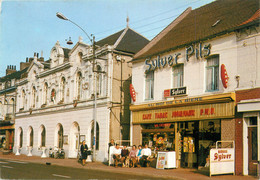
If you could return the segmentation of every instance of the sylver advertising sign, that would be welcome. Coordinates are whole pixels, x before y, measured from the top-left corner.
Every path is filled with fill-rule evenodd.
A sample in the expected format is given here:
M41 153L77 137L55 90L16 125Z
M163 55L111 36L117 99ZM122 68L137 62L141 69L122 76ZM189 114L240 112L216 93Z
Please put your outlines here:
M212 175L223 174L227 174L231 173L234 174L234 161L235 163L234 154L234 148L221 148L219 149L211 149L210 152L210 176Z

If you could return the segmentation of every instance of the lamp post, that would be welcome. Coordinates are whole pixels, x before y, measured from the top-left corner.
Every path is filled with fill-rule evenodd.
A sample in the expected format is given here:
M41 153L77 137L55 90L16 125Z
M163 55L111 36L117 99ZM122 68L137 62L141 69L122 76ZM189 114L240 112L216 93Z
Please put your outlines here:
M94 127L93 144L93 161L96 161L96 120L97 102L97 98L96 91L97 89L96 84L97 86L96 79L96 72L95 67L96 63L95 54L95 36L93 36L93 39L90 38L86 31L77 24L66 17L61 13L59 12L57 12L56 15L60 19L68 21L72 23L81 29L92 43L93 53L93 60L92 69L93 73L94 89L94 102L93 117Z

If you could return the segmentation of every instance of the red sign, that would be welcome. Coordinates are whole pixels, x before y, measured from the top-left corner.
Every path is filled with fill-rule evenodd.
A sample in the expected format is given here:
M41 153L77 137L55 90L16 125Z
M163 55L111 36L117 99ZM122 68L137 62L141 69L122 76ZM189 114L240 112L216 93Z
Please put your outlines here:
M226 68L224 64L222 64L221 67L221 77L222 83L225 89L226 88L227 88L228 79L229 79Z
M136 100L136 93L132 84L131 83L129 89L130 87L130 94L133 101L134 103Z

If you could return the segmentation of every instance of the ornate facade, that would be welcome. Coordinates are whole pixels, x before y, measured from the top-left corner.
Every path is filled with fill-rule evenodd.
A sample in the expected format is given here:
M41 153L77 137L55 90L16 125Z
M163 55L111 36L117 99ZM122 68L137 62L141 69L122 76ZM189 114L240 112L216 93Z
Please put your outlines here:
M26 77L21 79L17 83L17 97L14 153L18 150L23 154L30 154L29 150L34 155L41 155L43 150L56 147L65 149L66 157L73 158L77 157L79 142L85 139L88 146L92 149L94 130L93 114L94 100L94 75L96 75L97 109L96 120L97 133L96 136L96 155L97 161L107 161L107 152L109 139L113 138L116 140L129 139L129 125L130 119L128 107L130 100L126 95L131 74L131 68L128 63L134 54L149 41L128 27L127 28L96 43L95 54L96 63L93 67L93 46L83 43L81 37L72 49L62 48L58 41L51 50L50 59L45 62L35 55L32 61L26 72ZM131 41L139 41L139 44L131 43Z

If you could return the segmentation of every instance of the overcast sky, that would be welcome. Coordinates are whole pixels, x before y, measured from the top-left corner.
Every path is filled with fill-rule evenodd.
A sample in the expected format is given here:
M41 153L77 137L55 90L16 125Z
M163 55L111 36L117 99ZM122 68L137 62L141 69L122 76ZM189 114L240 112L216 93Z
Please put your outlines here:
M15 65L18 70L21 61L25 61L26 57L33 57L34 52L41 54L42 50L45 60L49 59L51 49L55 44L58 39L62 47L73 48L65 43L70 36L75 45L78 40L78 36L82 36L85 43L90 43L88 39L81 29L70 22L56 18L56 12L61 12L68 18L82 27L89 35L94 34L97 41L121 30L125 28L127 15L129 16L129 27L141 34L150 40L155 36L178 16L188 7L197 8L213 1L214 0L32 0L3 0L1 5L0 24L0 77L5 76L5 72L7 65Z

